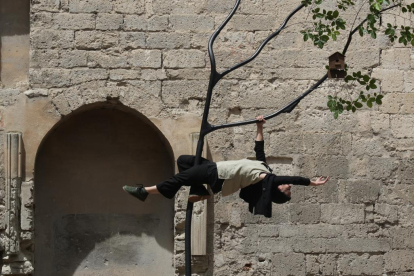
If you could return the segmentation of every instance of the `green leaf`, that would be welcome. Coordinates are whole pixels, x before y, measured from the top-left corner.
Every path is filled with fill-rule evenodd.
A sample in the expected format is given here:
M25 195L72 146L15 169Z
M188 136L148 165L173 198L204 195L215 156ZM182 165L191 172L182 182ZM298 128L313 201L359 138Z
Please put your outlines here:
M306 33L305 33L303 38L305 42L306 41L307 41L309 37L310 36Z
M336 18L339 16L339 13L336 9L333 13L333 17Z
M372 105L372 101L368 100L367 102L367 106L370 108L372 108L373 104Z
M339 112L337 111L335 111L334 114L334 118L337 119L338 119Z
M351 80L355 80L355 78L350 75L347 75L344 80L346 81L344 82L349 82Z
M356 111L356 107L354 106L352 106L352 112L354 113Z
M359 33L361 37L364 35L363 29L361 26L359 29Z
M358 108L362 108L363 105L361 104L363 103L357 102L355 100L354 105Z
M378 98L376 98L376 102L379 106L380 105L382 104L382 100Z
M367 82L369 81L370 77L368 75L364 75L363 78L364 81Z

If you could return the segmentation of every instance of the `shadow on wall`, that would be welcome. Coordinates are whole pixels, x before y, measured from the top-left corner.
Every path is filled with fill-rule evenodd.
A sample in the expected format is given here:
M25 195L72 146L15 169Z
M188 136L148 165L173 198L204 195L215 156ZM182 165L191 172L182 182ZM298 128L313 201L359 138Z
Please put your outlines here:
M29 36L30 30L30 1L26 0L1 0L0 3L0 81L7 87L12 87L17 83L23 81L27 81L27 77L29 65L29 60L30 40Z
M172 151L167 141L147 118L119 104L104 104L90 109L80 110L64 119L53 128L43 140L37 154L35 168L35 273L42 276L55 275L173 275L173 201L158 196L150 197L143 203L125 193L122 189L123 185L141 183L152 185L172 175L174 171L174 165Z

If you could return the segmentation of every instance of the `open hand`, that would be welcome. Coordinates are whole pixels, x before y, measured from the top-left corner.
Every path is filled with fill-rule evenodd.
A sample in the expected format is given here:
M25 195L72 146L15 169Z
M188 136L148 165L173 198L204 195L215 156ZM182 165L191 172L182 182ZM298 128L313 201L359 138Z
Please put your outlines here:
M310 186L318 186L323 185L329 180L329 176L325 177L322 176L317 179L318 180L312 181L310 182Z

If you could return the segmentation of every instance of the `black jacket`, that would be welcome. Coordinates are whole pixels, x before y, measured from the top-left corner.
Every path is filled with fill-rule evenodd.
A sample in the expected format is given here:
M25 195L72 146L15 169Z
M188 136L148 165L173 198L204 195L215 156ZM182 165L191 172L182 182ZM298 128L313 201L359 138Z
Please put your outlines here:
M239 195L240 198L249 203L249 211L254 214L263 215L270 218L272 215L272 189L277 189L277 186L284 184L302 185L306 185L306 186L310 184L310 179L296 176L277 176L273 174L267 174L265 178L257 183L253 184L241 189ZM255 141L255 145L254 149L256 153L256 160L262 161L266 163L266 159L264 151L264 141Z

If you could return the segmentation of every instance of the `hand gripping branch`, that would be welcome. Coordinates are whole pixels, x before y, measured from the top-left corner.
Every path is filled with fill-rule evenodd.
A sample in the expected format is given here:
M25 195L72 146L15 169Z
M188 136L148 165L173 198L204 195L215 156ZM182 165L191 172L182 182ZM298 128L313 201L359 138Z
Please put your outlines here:
M224 21L212 35L209 40L208 49L211 67L211 71L202 121L199 138L196 151L195 164L200 164L202 152L204 144L204 138L207 134L219 129L227 128L251 124L258 122L256 119L220 125L212 125L208 122L208 118L212 95L213 90L216 84L225 76L231 72L249 63L257 57L268 42L279 34L285 27L290 19L305 6L301 4L289 14L279 28L264 40L252 56L221 73L217 72L215 58L213 49L213 45L217 37L231 19L235 13L240 4L241 0L237 0L231 12ZM191 225L193 206L194 203L188 201L186 212L185 239L185 270L187 276L191 276ZM271 114L264 116L265 120L273 118L283 113L289 113L298 105L300 101L313 91L317 89L329 76L326 74L302 94L288 104ZM345 55L353 36L360 26L362 26L367 20L366 18L356 27L350 32L345 46L342 52ZM400 6L396 4L380 11L379 14L385 11Z

